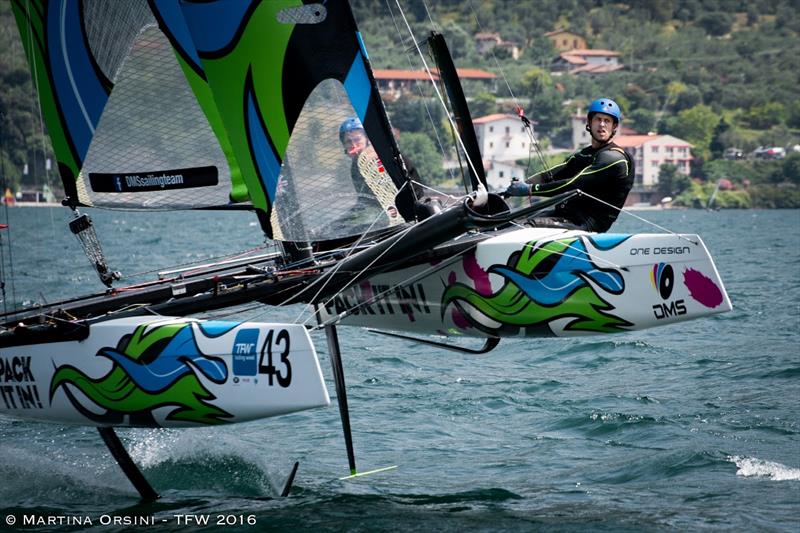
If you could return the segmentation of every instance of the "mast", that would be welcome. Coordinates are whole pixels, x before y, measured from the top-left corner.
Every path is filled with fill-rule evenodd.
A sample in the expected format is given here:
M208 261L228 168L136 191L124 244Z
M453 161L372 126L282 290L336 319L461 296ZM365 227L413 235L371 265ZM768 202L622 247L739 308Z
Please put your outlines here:
M468 159L472 163L467 165L470 178L471 190L477 190L479 184L488 189L482 161L482 157L469 110L463 90L461 86L457 72L443 35L432 31L428 41L433 57L437 64L439 74L444 86L453 111L453 116L457 129L457 133L461 139Z

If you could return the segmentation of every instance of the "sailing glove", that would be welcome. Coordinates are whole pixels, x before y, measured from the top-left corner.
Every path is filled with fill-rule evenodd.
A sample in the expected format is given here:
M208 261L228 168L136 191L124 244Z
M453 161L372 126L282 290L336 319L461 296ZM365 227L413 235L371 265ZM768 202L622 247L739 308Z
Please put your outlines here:
M528 196L530 193L530 185L525 182L520 180L517 178L513 178L510 185L504 192L504 196Z

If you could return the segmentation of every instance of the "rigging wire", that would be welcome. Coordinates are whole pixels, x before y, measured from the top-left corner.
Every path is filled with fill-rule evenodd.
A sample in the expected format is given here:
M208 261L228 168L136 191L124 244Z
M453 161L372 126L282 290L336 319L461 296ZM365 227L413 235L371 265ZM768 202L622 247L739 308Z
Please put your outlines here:
M529 138L529 161L526 170L526 175L530 168L530 152L534 151L542 165L543 171L548 172L548 175L552 176L545 159L538 140L534 134L530 120L524 115L524 111L509 82L504 70L501 65L493 49L489 48L489 52L506 86L509 94L514 104L516 112L524 126ZM472 12L478 27L481 32L485 32L485 29L481 23L472 1L467 1Z
M396 244L402 240L402 236L411 231L414 226L409 224L409 227L396 235L400 236L388 247L376 257L360 271L351 276L352 279L356 279L393 248ZM330 273L326 275L327 279L323 285L309 302L315 302L321 293L333 277L333 274L339 270L344 263L344 261L352 252L340 261ZM325 302L321 302L321 305L326 305L336 297L346 290L346 286L339 290ZM299 322L305 312L315 304L309 303L304 306L300 314L296 319L295 323ZM366 233L365 232L353 246L352 249L360 243ZM316 280L312 285L320 281ZM380 217L372 224L374 225Z
M433 77L433 74L415 37L410 25L400 4L400 0L395 0L400 14L405 24L409 34L424 66L424 70L426 71L441 105L444 110L451 128L455 131L457 131L456 125L447 107L443 97ZM465 158L474 175L479 175L475 168L475 163L470 159L465 146L461 138L457 135L456 137L460 149L464 151Z
M169 270L178 270L196 265L201 266L197 263L218 262L225 260L244 258L250 254L269 249L271 245L264 245L254 247L249 249L222 255L214 256L204 259L169 266ZM120 279L130 279L164 271L166 267L162 267L154 269L122 275ZM193 273L191 271L187 273Z
M422 84L416 79L414 84L418 91L422 102L429 119L438 146L443 158L447 158L447 151L441 138L432 114L431 109L425 96L422 88ZM410 46L406 46L403 32L401 32L389 0L386 0L386 4L397 34L401 41L401 46L406 52L406 57L409 65L413 71L414 63L409 52L414 48ZM456 176L452 169L447 169L452 179Z
M8 203L4 201L4 218L7 223L8 261L9 278L11 286L12 304L16 307L16 298L14 276L14 268L12 241L12 229L9 216L9 207ZM0 172L2 172L2 185L4 190L7 184L6 179L7 179L5 150L5 124L6 114L0 110ZM0 286L2 289L2 296L5 315L8 311L8 306L6 290L6 263L2 239L0 236Z
M629 210L615 206L601 199L580 190L580 194L584 195L589 198L614 209L622 213L624 213L661 230L682 239L695 245L698 245L699 243L688 238L684 235L671 230L646 219L635 214Z
M321 329L327 326L337 323L351 314L361 307L368 306L400 288L408 286L416 281L437 271L449 266L467 252L473 250L474 246L465 249L453 255L449 258L441 263L430 266L422 271L388 287L384 291L374 294L369 300L350 307L326 320L313 326L309 324L309 319L303 324L313 329ZM333 298L332 298L320 305L327 305Z
M332 275L340 269L345 259L352 255L372 229L377 222L381 220L386 213L383 210L373 221L370 225L359 237L353 244L346 248L341 249L344 253L344 255L338 262L327 276L327 279L320 277L299 291L292 293L287 299L275 305L278 307L284 306L296 299L307 291L311 289L324 280L324 282L312 299L308 301L313 302L332 279ZM302 317L312 304L306 303L294 323L299 322ZM250 317L254 319L265 314L269 311L264 311ZM401 187L399 192L408 185L408 181ZM404 233L408 232L412 226L410 226L402 232ZM276 292L276 294L280 294L289 289ZM331 256L333 252L330 252L326 255Z

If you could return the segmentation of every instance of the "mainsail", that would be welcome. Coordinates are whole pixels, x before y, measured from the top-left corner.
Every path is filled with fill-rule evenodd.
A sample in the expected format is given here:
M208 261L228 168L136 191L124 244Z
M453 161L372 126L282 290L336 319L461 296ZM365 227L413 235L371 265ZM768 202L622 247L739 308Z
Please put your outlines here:
M369 65L368 57L347 1L305 4L288 0L265 2L181 2L181 8L255 207L268 216L274 205L282 239L301 241L340 237L390 225L392 220L376 197L373 186L363 186L355 176L356 170L340 144L338 126L349 117L359 117L376 153L376 165L398 191L406 185L406 173ZM412 218L411 201L400 201L397 207L406 219ZM411 190L405 187L406 200L410 199Z
M60 175L70 204L122 208L190 208L224 206L234 201L248 200L242 184L236 183L220 145L220 136L213 131L170 46L145 0L123 2L52 0L48 1L14 0L13 6L58 162Z
M14 10L32 68L70 205L136 209L230 208L244 202L257 211L264 230L277 240L314 241L351 236L413 219L413 201L406 170L375 84L367 54L348 3L344 1L303 4L295 0L223 2L164 0L109 2L102 0L14 0ZM365 154L351 159L340 143L339 125L351 117L360 120L371 142Z

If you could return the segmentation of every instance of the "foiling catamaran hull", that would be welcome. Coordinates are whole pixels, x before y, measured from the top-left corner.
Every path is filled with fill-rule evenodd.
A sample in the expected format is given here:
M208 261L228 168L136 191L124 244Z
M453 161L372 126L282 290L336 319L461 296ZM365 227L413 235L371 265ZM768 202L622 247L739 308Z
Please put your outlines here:
M449 251L430 261L370 277L336 295L319 307L323 320L338 320L345 325L449 336L510 337L574 336L632 331L698 318L731 310L731 303L712 259L699 236L671 234L596 234L566 229L534 227L501 231L493 236L482 235L478 242L466 235L462 252Z
M103 427L194 427L246 421L329 405L330 401L314 347L305 328L301 325L199 320L148 315L107 320L88 325L74 340L27 344L0 349L0 374L3 378L2 411L15 416L62 423Z

